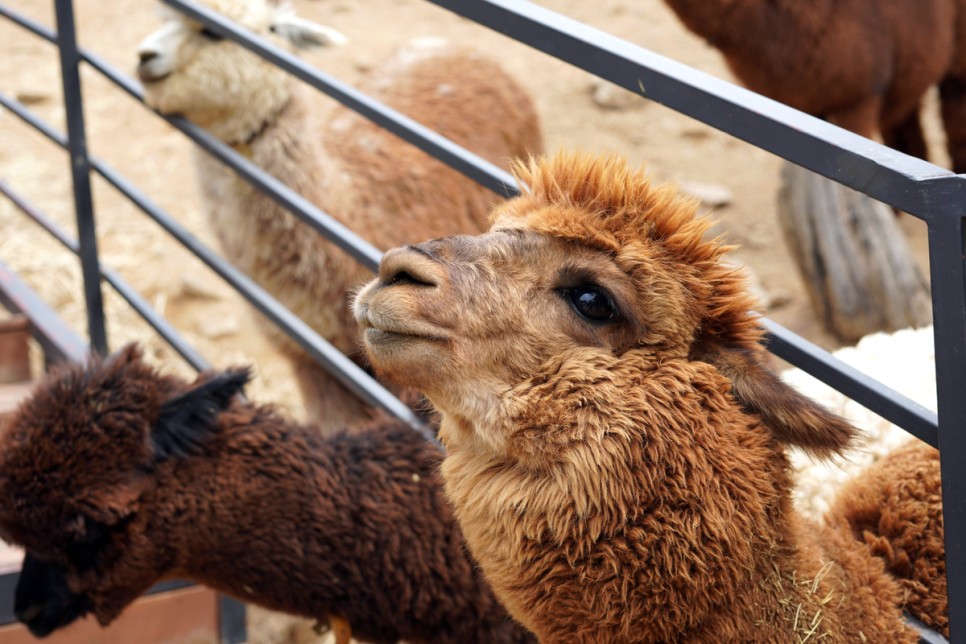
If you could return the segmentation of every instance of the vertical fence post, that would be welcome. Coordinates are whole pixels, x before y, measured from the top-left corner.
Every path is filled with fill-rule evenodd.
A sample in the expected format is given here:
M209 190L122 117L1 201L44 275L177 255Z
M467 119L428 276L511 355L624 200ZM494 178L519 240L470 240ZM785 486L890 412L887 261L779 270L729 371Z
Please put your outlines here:
M950 626L950 642L966 642L966 465L966 398L962 389L966 379L966 275L964 221L963 217L939 217L929 221L929 247L934 324L940 457L942 478L943 515L945 534L947 589Z
M246 622L246 606L241 602L227 595L219 595L219 608L220 638L221 644L242 644L248 640Z
M70 158L81 267L83 276L90 343L92 349L102 355L107 354L108 348L104 316L90 176L90 163L87 151L79 71L81 59L78 49L72 0L55 0L58 46L60 57L68 139L67 150Z

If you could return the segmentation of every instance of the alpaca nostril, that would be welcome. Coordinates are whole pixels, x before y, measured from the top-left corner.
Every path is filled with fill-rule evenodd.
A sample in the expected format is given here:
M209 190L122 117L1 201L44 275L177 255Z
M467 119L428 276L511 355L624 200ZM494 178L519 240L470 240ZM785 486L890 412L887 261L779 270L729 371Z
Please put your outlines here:
M145 64L159 57L159 53L155 51L144 50L138 52L139 60L140 64Z
M380 282L385 286L400 286L404 285L422 287L438 287L442 278L442 268L435 258L418 246L407 246L388 251L384 257L380 269Z
M391 277L387 282L388 286L404 284L416 286L428 286L432 287L437 285L434 283L415 276L407 270L400 270Z
M20 611L15 611L17 619L23 623L28 623L35 620L36 618L40 616L43 611L42 605L38 604L34 604Z

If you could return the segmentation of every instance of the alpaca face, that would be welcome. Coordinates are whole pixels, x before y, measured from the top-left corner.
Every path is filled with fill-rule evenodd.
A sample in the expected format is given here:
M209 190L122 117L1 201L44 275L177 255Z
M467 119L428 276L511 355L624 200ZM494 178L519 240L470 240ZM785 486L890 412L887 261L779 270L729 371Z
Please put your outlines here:
M110 622L124 605L118 600L117 562L126 560L128 546L137 543L131 532L147 518L139 514L140 500L150 487L148 476L154 458L148 438L151 410L156 414L165 389L146 380L147 372L120 357L95 371L70 370L52 376L20 409L0 438L0 490L8 501L0 511L0 537L28 551L16 595L16 615L39 637L90 612L103 624ZM153 583L152 570L147 575L128 575L121 592L136 589L133 598ZM154 552L138 552L149 559L139 565L146 569Z
M645 175L629 170L622 161L562 154L518 169L531 191L497 208L491 230L485 235L449 237L391 251L384 256L378 278L361 290L353 307L371 363L381 375L421 391L456 425L499 433L522 386L539 383L542 376L555 373L554 358L578 351L585 364L604 362L632 352L654 366L669 360L698 361L712 365L732 383L732 393L744 410L759 415L778 438L823 454L844 447L855 430L786 386L765 365L765 350L742 273L721 260L727 246L703 238L709 222L694 216L695 204L667 187L652 187ZM500 452L509 450L500 436L484 436Z
M72 367L48 377L18 410L0 438L0 493L7 500L0 509L0 538L26 550L25 566L16 591L16 614L36 635L43 636L90 612L103 626L114 620L122 610L172 569L177 557L167 531L177 524L168 519L166 502L177 510L179 504L166 500L158 480L176 464L176 459L195 450L209 432L210 421L227 403L248 376L240 374L226 387L220 376L185 392L185 383L157 375L131 346L106 361ZM213 387L220 391L212 398Z
M379 278L360 292L354 308L372 364L380 374L425 392L438 405L461 416L475 417L517 384L542 372L548 360L576 346L616 355L646 344L665 356L678 355L687 350L676 337L665 336L667 326L687 326L683 295L657 262L642 280L628 275L614 258L599 250L514 227L505 227L499 223L485 235L450 237L390 251L382 262ZM655 302L640 297L648 292L666 294Z
M229 142L241 141L275 115L288 99L290 79L286 73L240 46L180 14L167 10L165 24L142 42L138 49L139 62L137 73L144 86L146 103L163 113L183 115L190 120L209 129L217 136ZM298 46L336 44L346 40L337 31L298 18L286 7L259 1L242 3L223 0L208 0L204 4L252 32L277 44L289 43Z

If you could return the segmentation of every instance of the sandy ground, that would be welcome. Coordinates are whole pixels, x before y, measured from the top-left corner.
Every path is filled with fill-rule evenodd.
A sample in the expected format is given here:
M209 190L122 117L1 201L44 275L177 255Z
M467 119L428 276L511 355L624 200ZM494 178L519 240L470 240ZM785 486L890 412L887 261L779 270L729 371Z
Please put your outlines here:
M564 147L620 152L636 163L646 163L657 178L710 185L731 195L726 206L706 206L719 221L719 229L740 246L733 258L753 270L766 297L768 316L830 349L836 343L819 329L780 235L773 211L780 159L640 97L626 95L618 107L601 107L592 96L596 84L591 76L421 0L296 0L299 13L343 31L351 40L345 47L308 54L310 62L348 82L359 79L412 37L440 36L472 43L490 52L530 88L543 118L548 150ZM288 405L299 414L287 367L256 332L243 304L221 281L106 184L95 181L95 203L103 261L119 270L216 365L254 363L259 373L253 395ZM190 142L88 68L82 75L90 151L130 178L161 206L201 237L213 241L205 226L190 156ZM660 0L544 0L545 6L719 77L730 78L719 54L687 31ZM0 112L0 177L70 231L74 231L67 156L8 112ZM76 263L5 200L0 199L0 260L12 266L83 334L84 318ZM55 48L0 20L0 91L17 97L48 122L63 129L58 61ZM75 0L80 42L126 73L134 71L137 43L160 23L153 3L142 0ZM113 347L152 335L122 303L108 293L109 337ZM48 25L53 25L53 3L34 0L3 0L5 5ZM924 226L909 216L902 220L920 262L926 262ZM172 352L151 341L157 359L176 364Z

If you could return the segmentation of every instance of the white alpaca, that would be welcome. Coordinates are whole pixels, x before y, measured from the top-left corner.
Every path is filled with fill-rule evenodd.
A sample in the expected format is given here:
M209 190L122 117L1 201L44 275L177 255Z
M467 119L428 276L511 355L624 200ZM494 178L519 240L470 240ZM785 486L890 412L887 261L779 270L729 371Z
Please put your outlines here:
M792 451L792 463L797 473L796 503L801 510L816 518L825 514L842 484L854 477L855 473L890 452L900 444L913 439L909 433L799 369L791 369L782 374L783 379L798 390L849 421L863 432L866 438L865 444L849 453L847 457L829 462L815 460L796 450ZM891 334L878 333L864 337L853 347L847 347L834 352L835 357L873 377L928 409L936 410L935 354L932 325L918 329L906 329Z
M139 75L144 84L146 102L163 113L177 113L206 128L380 249L448 234L478 232L486 228L486 213L499 197L344 107L322 117L309 108L305 89L289 75L229 40L220 39L185 17L174 13L160 30L141 43ZM287 211L199 149L196 163L210 221L227 257L339 349L350 354L358 349L355 324L347 305L348 293L370 276L366 270ZM501 68L481 54L435 42L423 42L404 50L369 79L367 93L496 164L507 165L510 159L541 151L542 145L539 123L531 99ZM272 328L270 332L293 362L308 413L328 430L367 418L369 410L302 351ZM263 37L300 46L338 42L343 38L332 30L296 17L290 8L265 0L202 0L204 4Z

